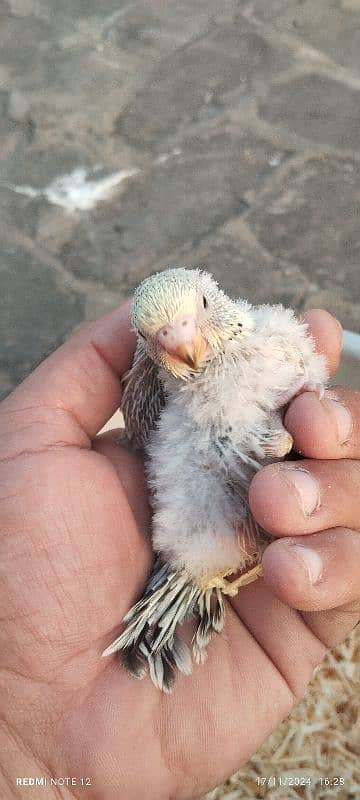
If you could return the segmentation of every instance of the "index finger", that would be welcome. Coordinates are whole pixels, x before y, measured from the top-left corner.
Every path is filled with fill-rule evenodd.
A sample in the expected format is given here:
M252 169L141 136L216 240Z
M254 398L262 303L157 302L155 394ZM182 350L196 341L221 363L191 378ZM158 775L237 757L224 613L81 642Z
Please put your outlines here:
M129 301L111 312L80 329L64 344L43 361L1 404L1 412L22 412L26 409L49 409L68 412L85 433L90 437L94 436L117 409L121 400L121 383L119 379L131 366L135 343L135 334L131 329Z
M304 313L304 319L307 323L311 334L315 341L317 351L325 355L330 375L334 374L337 370L339 366L341 353L343 344L343 332L342 327L339 321L327 311L320 309L312 309Z

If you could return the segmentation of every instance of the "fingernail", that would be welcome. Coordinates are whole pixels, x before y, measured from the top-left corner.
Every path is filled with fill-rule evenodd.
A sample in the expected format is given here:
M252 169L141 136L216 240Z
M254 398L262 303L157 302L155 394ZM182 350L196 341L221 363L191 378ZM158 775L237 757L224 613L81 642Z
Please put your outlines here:
M286 467L282 467L281 472L287 481L295 491L304 515L307 516L311 515L320 506L320 487L317 479L306 470L302 468Z
M299 558L307 570L311 584L315 584L321 577L323 569L323 563L321 558L317 551L296 543L290 545L293 552L295 551L296 557Z
M338 438L339 444L343 444L350 439L352 427L352 417L349 409L340 402L334 393L330 392L326 392L323 402L333 416L335 420L338 432Z

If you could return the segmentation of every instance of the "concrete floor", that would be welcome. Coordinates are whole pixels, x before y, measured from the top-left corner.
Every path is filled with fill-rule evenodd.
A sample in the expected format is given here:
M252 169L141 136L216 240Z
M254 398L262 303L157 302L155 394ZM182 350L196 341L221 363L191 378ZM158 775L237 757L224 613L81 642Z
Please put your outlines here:
M359 267L360 243L360 0L144 0L101 0L0 0L0 391L3 396L46 354L83 322L118 304L146 273L174 264L207 265L231 292L256 302L281 301L299 310L320 305L337 314L347 328L359 330L360 290Z

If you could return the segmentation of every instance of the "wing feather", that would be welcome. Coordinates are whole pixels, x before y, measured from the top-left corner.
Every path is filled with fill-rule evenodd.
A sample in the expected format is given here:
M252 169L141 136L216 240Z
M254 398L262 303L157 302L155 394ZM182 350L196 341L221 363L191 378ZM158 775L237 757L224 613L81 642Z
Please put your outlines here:
M121 407L124 417L127 435L138 447L142 448L146 446L151 431L155 426L158 418L165 403L165 395L158 368L147 353L140 338L137 344L131 369L124 377L124 389Z

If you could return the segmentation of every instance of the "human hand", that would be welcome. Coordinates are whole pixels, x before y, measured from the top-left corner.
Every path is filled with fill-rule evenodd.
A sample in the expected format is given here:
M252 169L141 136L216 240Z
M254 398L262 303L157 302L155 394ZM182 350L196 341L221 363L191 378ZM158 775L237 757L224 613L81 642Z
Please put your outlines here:
M126 673L116 658L100 659L100 654L118 629L119 621L142 590L150 566L149 515L141 461L109 436L95 436L120 403L120 376L130 365L134 342L129 329L128 308L124 307L82 330L39 366L0 406L1 463L0 468L0 598L2 622L0 659L2 724L0 738L3 766L3 797L23 797L28 790L16 787L16 776L70 776L75 782L64 797L134 800L145 793L150 800L197 798L209 787L217 784L248 758L288 712L303 692L315 666L323 656L338 599L337 576L331 577L324 611L307 611L306 618L289 606L294 598L277 599L281 588L268 554L282 542L271 543L265 558L265 578L245 588L228 606L225 634L213 640L207 663L189 678L179 676L173 695L164 697L148 680L137 682ZM341 337L336 323L325 312L313 312L309 324L333 368L337 364ZM347 584L355 585L357 534L345 537L353 549L351 559L340 547L338 556ZM344 637L356 618L345 611L346 627L342 620L341 633ZM289 426L295 424L292 415L301 397L288 410ZM326 526L340 525L338 517L327 517ZM252 499L255 507L259 500L255 483ZM287 491L280 510L289 508ZM307 522L293 532L307 532Z
M258 521L278 539L267 548L263 561L265 583L281 601L298 610L309 628L328 646L334 646L342 641L358 621L360 612L360 392L341 386L333 386L327 390L322 401L315 392L304 392L292 402L285 416L285 425L293 437L295 447L304 459L300 461L271 465L260 471L253 481L250 494L251 507ZM311 328L315 323L315 338L318 312L313 310L306 315ZM338 351L334 349L331 354L331 372L336 368ZM323 334L319 330L323 351L330 355Z

